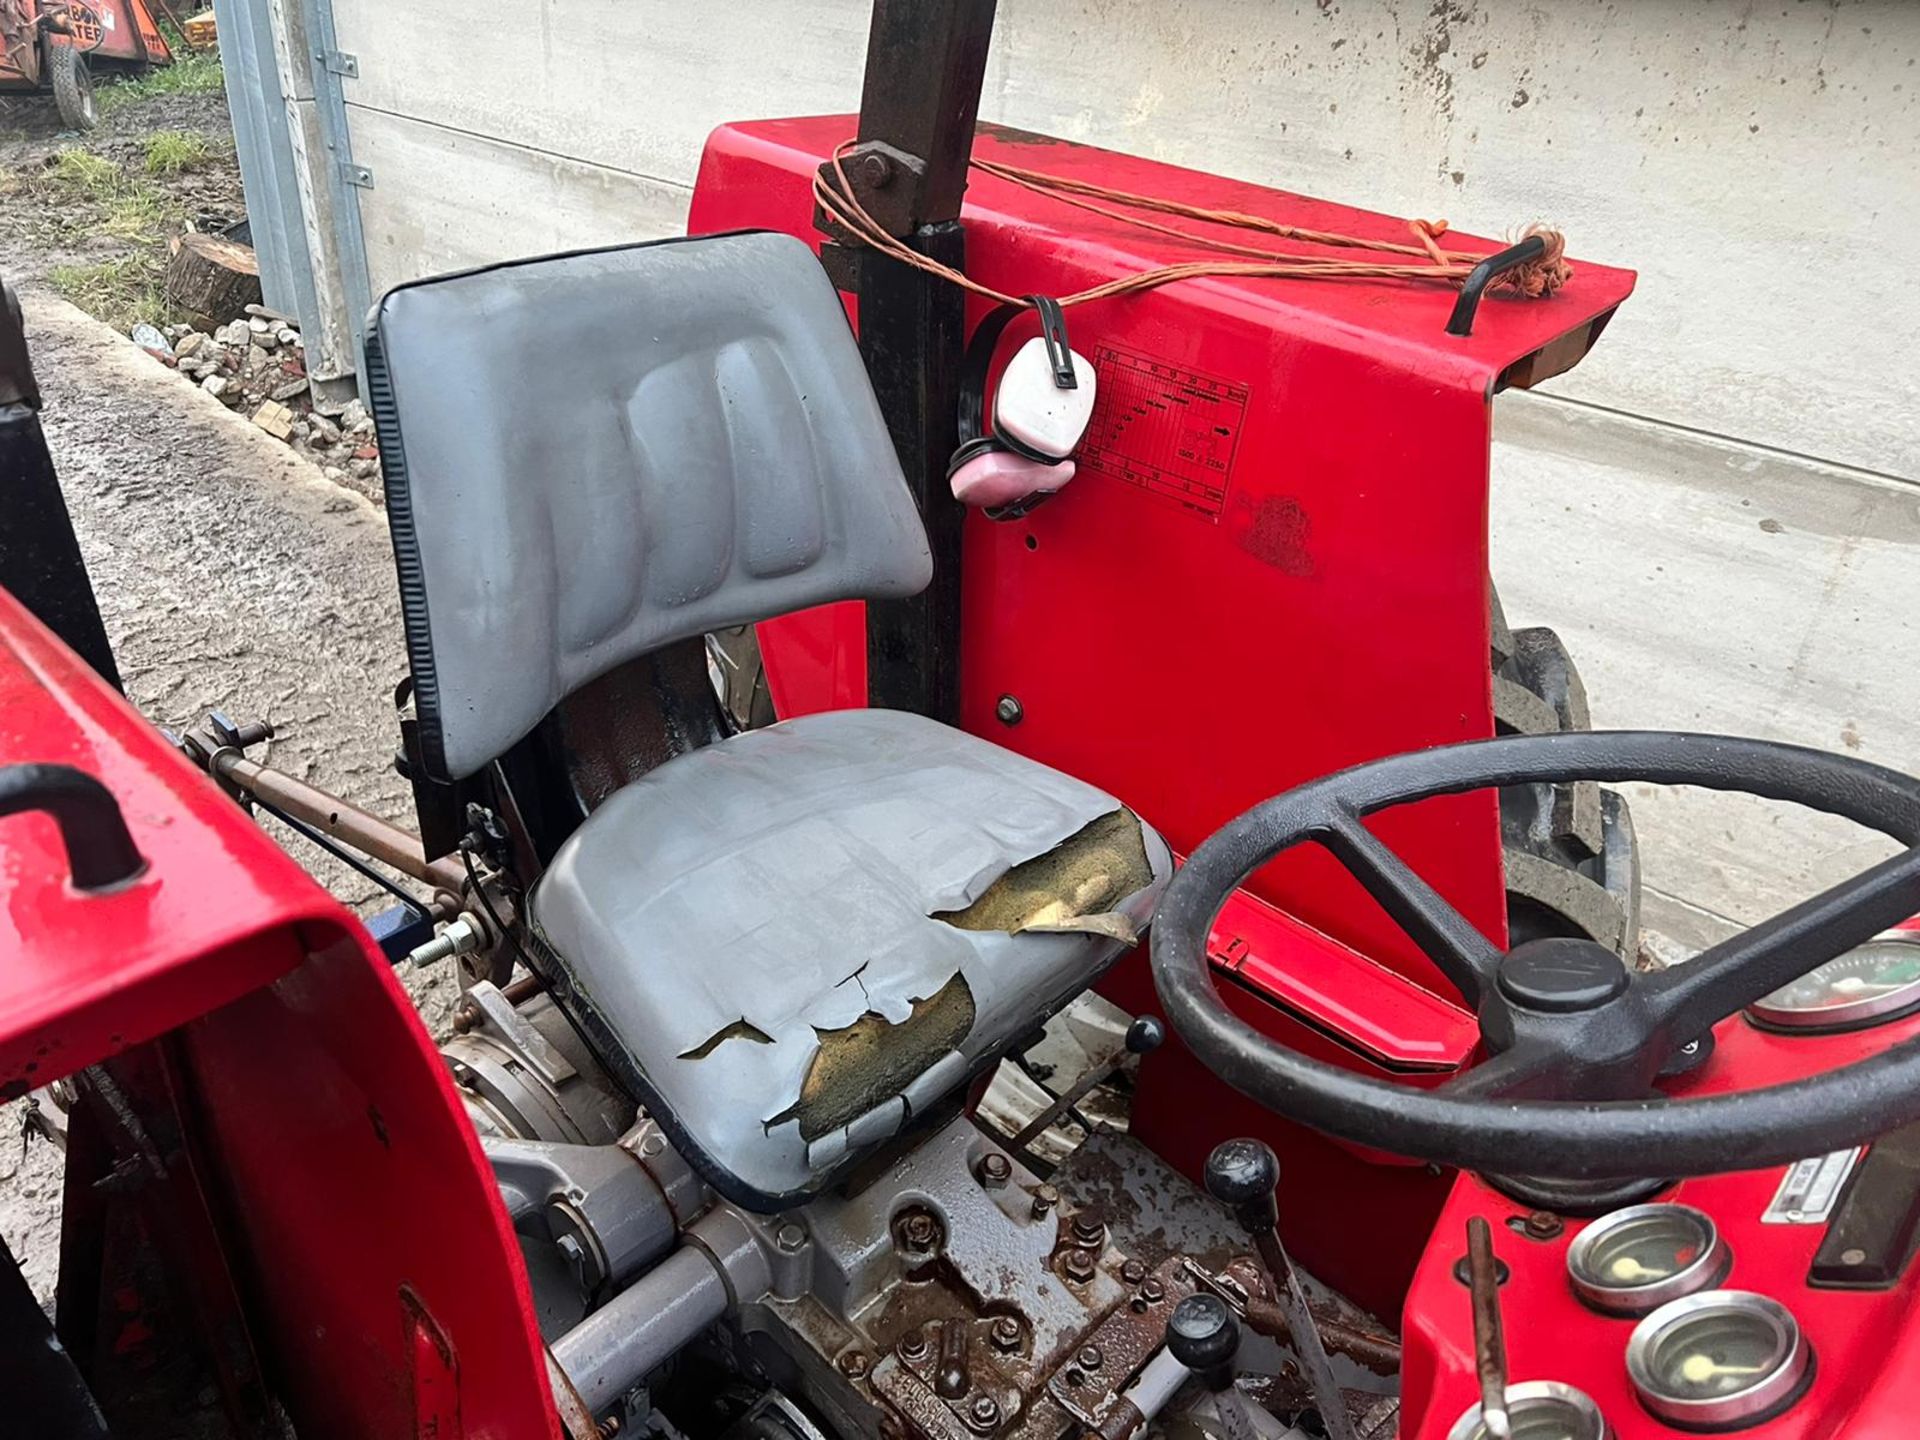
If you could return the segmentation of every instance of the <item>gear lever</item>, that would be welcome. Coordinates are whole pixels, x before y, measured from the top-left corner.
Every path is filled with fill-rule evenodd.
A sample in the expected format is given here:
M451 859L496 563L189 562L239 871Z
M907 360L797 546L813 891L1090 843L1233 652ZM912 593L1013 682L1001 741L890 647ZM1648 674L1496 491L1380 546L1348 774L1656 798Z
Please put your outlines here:
M1272 1281L1277 1304L1282 1311L1330 1440L1354 1440L1353 1426L1300 1281L1277 1235L1279 1163L1272 1149L1258 1140L1242 1138L1225 1141L1214 1149L1205 1164L1204 1181L1208 1193L1233 1210L1236 1220L1248 1233Z
M1256 1433L1244 1400L1235 1387L1233 1362L1240 1343L1239 1325L1231 1309L1219 1296L1203 1291L1181 1299L1169 1319L1166 1330L1166 1351L1184 1366L1214 1395L1215 1412L1229 1440L1252 1440Z

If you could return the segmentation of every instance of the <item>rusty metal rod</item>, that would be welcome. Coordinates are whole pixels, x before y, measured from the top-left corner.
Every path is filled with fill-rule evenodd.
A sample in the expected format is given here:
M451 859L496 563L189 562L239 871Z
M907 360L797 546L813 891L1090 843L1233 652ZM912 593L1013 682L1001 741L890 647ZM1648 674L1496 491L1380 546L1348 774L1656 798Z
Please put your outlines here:
M1356 1328L1336 1319L1317 1313L1312 1316L1326 1351L1343 1355L1375 1373L1384 1375L1397 1373L1401 1364L1401 1347L1397 1342ZM1247 1300L1245 1314L1249 1328L1276 1341L1292 1342L1292 1329L1284 1309L1272 1301L1256 1297Z
M243 791L257 796L297 819L427 885L459 896L465 884L464 872L451 858L427 861L419 838L345 801L284 772L251 760L236 749L219 749L209 762L216 776Z
M1493 1251L1490 1225L1484 1217L1474 1216L1467 1221L1468 1266L1473 1322L1475 1361L1480 1385L1482 1426L1491 1440L1509 1440L1512 1426L1506 1405L1507 1363L1499 1295L1498 1263Z

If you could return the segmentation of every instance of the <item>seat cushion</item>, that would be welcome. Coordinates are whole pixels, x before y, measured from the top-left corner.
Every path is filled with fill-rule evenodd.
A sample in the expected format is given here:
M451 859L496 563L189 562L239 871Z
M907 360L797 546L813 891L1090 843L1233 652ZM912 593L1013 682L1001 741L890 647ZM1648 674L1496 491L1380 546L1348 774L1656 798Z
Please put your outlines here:
M1108 794L1041 764L921 716L858 709L805 716L679 757L616 793L563 845L530 897L530 919L563 1002L716 1188L741 1204L774 1210L812 1193L1082 991L1146 924L1172 866L1166 844Z

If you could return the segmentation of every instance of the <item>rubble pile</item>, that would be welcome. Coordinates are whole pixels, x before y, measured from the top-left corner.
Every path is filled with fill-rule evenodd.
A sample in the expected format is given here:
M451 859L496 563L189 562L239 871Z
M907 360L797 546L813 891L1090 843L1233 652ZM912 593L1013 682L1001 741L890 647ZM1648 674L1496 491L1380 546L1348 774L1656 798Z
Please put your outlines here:
M316 408L306 372L303 341L296 323L261 305L249 305L248 314L206 333L184 324L168 325L163 331L147 325L136 327L132 338L157 359L228 406L249 418L258 428L307 455L331 479L379 501L382 496L379 455L372 421L359 400L351 400L335 415Z

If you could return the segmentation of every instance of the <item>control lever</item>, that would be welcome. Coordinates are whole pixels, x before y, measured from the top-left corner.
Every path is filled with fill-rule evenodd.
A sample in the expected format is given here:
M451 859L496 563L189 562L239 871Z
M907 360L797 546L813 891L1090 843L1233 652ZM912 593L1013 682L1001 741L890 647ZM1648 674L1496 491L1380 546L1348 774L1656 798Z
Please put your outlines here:
M1244 1400L1235 1387L1234 1360L1241 1342L1238 1321L1224 1300L1204 1290L1181 1299L1168 1321L1165 1342L1167 1352L1213 1393L1216 1413L1228 1440L1253 1440L1257 1433Z
M1507 1367L1502 1316L1499 1299L1498 1263L1493 1251L1490 1225L1484 1217L1474 1216L1467 1221L1468 1259L1467 1264L1473 1322L1475 1359L1481 1394L1481 1423L1490 1440L1510 1440L1513 1431L1506 1403Z
M1277 1186L1280 1178L1279 1161L1270 1147L1256 1139L1242 1138L1225 1141L1214 1149L1205 1164L1204 1181L1208 1193L1233 1210L1236 1220L1249 1234L1273 1284L1276 1303L1282 1311L1330 1440L1354 1440L1353 1426L1302 1285L1278 1237Z

